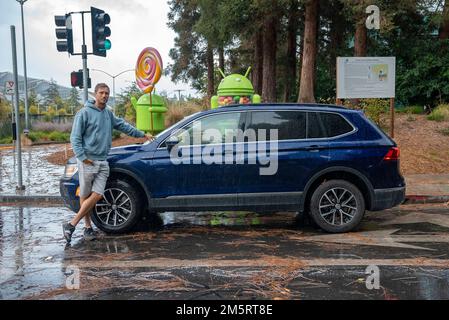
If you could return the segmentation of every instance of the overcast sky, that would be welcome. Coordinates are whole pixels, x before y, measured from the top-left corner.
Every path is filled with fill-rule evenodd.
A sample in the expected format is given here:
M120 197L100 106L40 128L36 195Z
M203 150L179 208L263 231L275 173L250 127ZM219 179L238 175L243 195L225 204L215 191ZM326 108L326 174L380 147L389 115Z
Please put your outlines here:
M112 49L108 51L106 58L89 55L88 60L88 68L93 69L100 69L115 75L127 69L134 69L137 58L142 49L146 47L154 47L160 52L165 67L170 62L168 54L174 43L175 34L167 25L167 15L169 8L166 0L28 0L24 5L27 60L27 71L28 77L50 80L52 77L59 85L70 86L70 72L82 69L82 61L80 56L68 57L67 53L57 52L56 47L56 42L54 16L76 11L89 10L91 6L104 10L111 16L110 28L112 33L110 39L112 43ZM12 71L10 25L16 25L16 34L19 74L23 74L22 40L20 10L20 4L15 0L0 0L0 71ZM183 89L188 91L182 93L195 93L188 84L180 83L176 84L171 82L169 77L163 76L156 87L157 91L166 90L170 96L174 96L174 89ZM73 23L75 42L75 50L79 52L81 48L81 15L74 15ZM128 72L116 78L116 93L136 79L133 72ZM112 78L101 73L90 70L90 75L93 84L104 81L112 86ZM90 15L85 15L85 22L87 25L86 42L91 53Z

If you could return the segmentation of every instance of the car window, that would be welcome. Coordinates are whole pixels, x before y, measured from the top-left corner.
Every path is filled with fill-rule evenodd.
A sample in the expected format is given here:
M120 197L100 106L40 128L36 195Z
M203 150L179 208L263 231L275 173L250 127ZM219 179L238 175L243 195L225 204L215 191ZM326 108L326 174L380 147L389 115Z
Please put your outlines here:
M278 131L278 140L306 139L306 113L299 111L253 111L251 114L251 120L246 130L252 129L256 132L257 140L259 141L270 140L270 130L273 129ZM265 134L258 130L265 129Z
M312 139L322 138L326 138L327 136L326 130L318 112L308 112L307 131L307 138Z
M223 113L211 115L194 121L187 126L183 128L182 132L181 132L176 135L180 141L179 145L184 146L201 144L203 145L208 144L223 143L233 141L232 137L236 132L239 127L241 115L245 113L239 112L233 112L231 113Z
M352 126L340 115L335 113L329 113L319 112L319 116L326 130L326 137L334 137L348 133L354 130Z

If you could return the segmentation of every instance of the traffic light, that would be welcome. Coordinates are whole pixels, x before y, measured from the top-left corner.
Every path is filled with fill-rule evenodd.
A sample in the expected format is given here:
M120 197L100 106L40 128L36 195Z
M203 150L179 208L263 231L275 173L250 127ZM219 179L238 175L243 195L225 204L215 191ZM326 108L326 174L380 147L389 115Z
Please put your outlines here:
M71 86L74 87L78 87L81 89L83 89L83 70L79 70L78 72L75 71L71 73ZM91 80L88 72L88 88L91 88Z
M56 42L57 50L60 52L67 52L72 55L74 51L73 48L73 41L72 22L72 18L70 14L67 14L63 16L55 16L55 25L60 28L55 28L57 40L58 38L60 40Z
M106 51L111 49L111 41L107 37L111 36L111 31L107 24L109 24L111 20L109 15L102 10L92 7L91 8L92 34L92 47L94 55L106 57Z

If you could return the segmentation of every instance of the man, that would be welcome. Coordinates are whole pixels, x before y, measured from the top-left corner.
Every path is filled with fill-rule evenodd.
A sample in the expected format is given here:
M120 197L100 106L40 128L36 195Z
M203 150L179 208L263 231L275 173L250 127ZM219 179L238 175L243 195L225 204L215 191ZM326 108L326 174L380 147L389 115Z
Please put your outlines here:
M106 106L109 96L109 87L103 83L98 83L95 88L95 101L89 100L81 110L76 114L72 129L70 140L77 160L80 188L80 209L74 218L69 222L63 224L63 234L68 243L70 243L72 235L81 219L85 219L84 239L89 240L95 240L95 235L91 223L90 215L91 210L95 207L96 203L103 198L104 191L109 173L109 166L106 160L112 144L112 133L113 129L119 130L128 135L139 138L145 138L145 134L127 123L122 119L116 117Z

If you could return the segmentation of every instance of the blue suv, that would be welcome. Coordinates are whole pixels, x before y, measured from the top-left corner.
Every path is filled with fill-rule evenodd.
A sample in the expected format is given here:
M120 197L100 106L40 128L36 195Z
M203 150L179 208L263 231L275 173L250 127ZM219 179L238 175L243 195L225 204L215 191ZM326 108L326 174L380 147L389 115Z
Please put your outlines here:
M258 105L231 106L197 113L186 118L157 135L153 141L144 144L113 148L108 156L111 172L102 201L98 203L92 213L92 219L98 228L108 233L121 233L130 231L143 219L159 212L180 211L247 210L259 212L291 211L308 213L316 224L325 231L333 233L347 232L357 227L362 219L366 210L377 211L393 207L402 203L405 197L405 183L400 171L399 150L395 142L364 116L363 112L330 105L310 104L264 104ZM64 175L60 182L60 192L67 206L74 211L79 210L77 160L73 158L68 161ZM230 137L230 132L240 133Z

